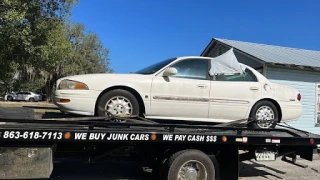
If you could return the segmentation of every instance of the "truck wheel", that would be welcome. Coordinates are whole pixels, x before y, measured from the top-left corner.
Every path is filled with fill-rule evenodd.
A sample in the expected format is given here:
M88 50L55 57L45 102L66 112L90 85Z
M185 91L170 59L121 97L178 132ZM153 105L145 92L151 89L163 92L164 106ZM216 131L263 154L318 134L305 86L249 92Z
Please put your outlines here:
M168 169L166 179L171 180L189 179L206 180L214 180L215 178L215 168L213 163L209 156L202 152L202 151L190 149L191 150L186 150L180 151L174 154L168 159L167 163Z
M278 123L279 117L278 111L277 109L273 103L269 101L261 101L254 105L250 115L250 118L256 120L250 124L250 126L255 128L266 129L275 128L277 121Z
M120 89L116 89L114 90L108 91L108 92L102 95L98 102L98 108L97 112L98 116L107 116L107 115L105 111L107 111L113 115L117 116L122 115L139 115L140 110L138 101L133 94L125 90Z

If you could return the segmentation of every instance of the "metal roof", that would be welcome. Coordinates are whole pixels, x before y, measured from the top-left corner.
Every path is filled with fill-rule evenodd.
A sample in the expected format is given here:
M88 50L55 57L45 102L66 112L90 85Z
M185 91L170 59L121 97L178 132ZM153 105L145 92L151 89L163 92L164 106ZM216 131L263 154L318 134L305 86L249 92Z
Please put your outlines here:
M254 43L240 41L224 39L217 38L213 38L212 41L217 41L228 46L230 46L236 49L255 57L267 63L278 64L294 65L299 66L320 67L320 51L316 51L303 49L270 45Z

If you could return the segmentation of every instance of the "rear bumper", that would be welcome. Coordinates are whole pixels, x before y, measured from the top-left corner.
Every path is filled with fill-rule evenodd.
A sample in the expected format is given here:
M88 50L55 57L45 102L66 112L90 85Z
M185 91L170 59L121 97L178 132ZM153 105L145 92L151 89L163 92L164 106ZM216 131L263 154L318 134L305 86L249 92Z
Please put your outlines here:
M280 105L282 113L282 118L281 122L287 122L296 120L300 118L302 114L302 104L298 102L281 102Z
M95 112L95 106L98 95L99 97L99 92L95 91L87 90L56 90L54 94L53 101L54 103L61 111L69 113L83 115L94 116ZM67 100L70 102L61 102L61 99Z

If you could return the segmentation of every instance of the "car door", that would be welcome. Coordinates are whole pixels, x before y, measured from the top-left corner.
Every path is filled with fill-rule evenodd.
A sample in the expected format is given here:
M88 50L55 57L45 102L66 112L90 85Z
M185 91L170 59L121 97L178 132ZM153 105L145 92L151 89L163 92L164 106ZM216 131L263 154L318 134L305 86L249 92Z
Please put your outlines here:
M16 95L16 100L20 101L23 100L24 92L18 92Z
M170 66L177 69L177 74L167 77L163 77L161 73L154 77L153 79L151 91L151 115L159 117L168 117L185 119L192 118L208 118L208 115L210 84L208 69L209 64L209 60L205 59L185 59L177 62Z
M209 114L209 118L223 120L236 120L244 118L249 118L246 115L250 109L249 109L254 101L261 95L261 90L262 88L256 77L251 70L247 69L245 71L245 75L223 75L215 76L214 80L211 82L210 99Z
M24 99L25 101L29 101L30 96L31 98L31 93L29 92L25 92Z

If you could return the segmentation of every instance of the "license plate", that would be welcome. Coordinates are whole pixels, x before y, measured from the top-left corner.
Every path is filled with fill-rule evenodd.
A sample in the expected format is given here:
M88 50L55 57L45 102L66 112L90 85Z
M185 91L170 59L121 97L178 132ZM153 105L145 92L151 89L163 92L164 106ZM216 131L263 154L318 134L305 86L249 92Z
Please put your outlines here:
M255 154L256 160L259 161L275 161L276 159L276 152L270 151L256 151Z

